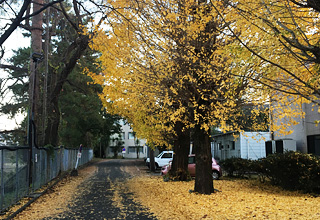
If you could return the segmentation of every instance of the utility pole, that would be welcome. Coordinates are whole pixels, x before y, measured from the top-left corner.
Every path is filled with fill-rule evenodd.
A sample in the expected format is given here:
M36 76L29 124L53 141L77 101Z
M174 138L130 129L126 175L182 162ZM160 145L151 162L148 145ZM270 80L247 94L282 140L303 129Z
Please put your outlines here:
M38 106L40 102L39 96L40 90L39 78L37 73L38 65L43 59L42 48L42 36L43 28L42 30L43 17L43 13L41 12L36 15L32 17L31 36L31 50L32 50L30 66L29 89L29 115L28 113L29 120L28 133L29 155L29 186L31 186L33 182L33 175L34 175L33 171L34 163L33 148L37 146L37 140L36 125L39 123L39 110ZM43 0L33 0L32 7L33 13L40 11L43 4ZM41 128L39 125L37 128Z
M28 118L29 116L28 124L29 122L28 131L28 135L29 155L29 159L30 157L29 164L29 186L31 186L33 173L32 172L34 166L33 162L34 162L33 152L33 148L37 145L36 140L36 131L34 119L35 115L36 101L35 95L37 83L37 71L38 63L42 61L43 57L43 54L37 53L33 53L31 56L32 61L34 66L33 71L30 76L30 82L32 85L30 97L30 104L29 113Z
M45 131L47 120L47 108L48 88L48 84L49 66L49 62L48 64L49 56L50 36L50 8L49 6L46 10L46 23L45 36L44 53L44 57L45 73L43 81L43 100L42 125L42 129L41 144L44 144L45 142ZM49 0L46 1L49 3Z

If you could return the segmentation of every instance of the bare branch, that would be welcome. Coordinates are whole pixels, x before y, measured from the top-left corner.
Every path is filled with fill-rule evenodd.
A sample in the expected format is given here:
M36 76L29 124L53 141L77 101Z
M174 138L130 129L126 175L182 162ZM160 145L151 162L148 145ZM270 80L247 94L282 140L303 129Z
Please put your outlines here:
M25 0L17 16L14 20L10 26L0 38L0 46L2 46L2 45L5 41L13 32L19 25L21 22L22 21L24 20L23 17L22 17L25 12L29 6L31 2L31 0Z
M13 32L21 23L24 20L28 20L29 18L38 14L45 10L47 8L57 3L64 1L65 0L59 0L51 2L45 5L39 10L27 16L23 17L24 13L28 10L29 6L30 5L32 1L30 0L24 0L24 2L19 12L14 20L11 24L9 28L5 31L3 35L1 35L0 40L0 46L4 45L3 44L7 39Z
M229 31L231 32L240 43L242 45L249 51L260 59L278 68L286 73L298 82L299 82L307 88L317 93L319 93L318 89L313 87L307 82L302 79L292 72L286 68L262 56L253 49L251 48L243 41L236 35L230 26L228 26ZM222 18L223 20L223 17L220 12L215 6L215 5L211 3L212 6L216 11ZM307 97L301 93L298 93L302 96L309 99L309 100L311 99ZM286 92L289 93L291 92Z
M63 2L65 0L55 0L57 1L53 1L47 4L43 5L43 6L40 10L36 11L31 14L27 16L23 17L23 20L28 19L40 13L45 10L49 7L53 6L55 4Z
M60 2L61 11L64 15L65 17L75 30L78 31L79 29L77 25L72 21L70 17L67 13L62 3Z
M8 69L16 71L23 71L27 73L28 71L28 69L26 68L21 68L16 66L10 65L0 64L0 68L4 69ZM27 77L27 74L26 75Z

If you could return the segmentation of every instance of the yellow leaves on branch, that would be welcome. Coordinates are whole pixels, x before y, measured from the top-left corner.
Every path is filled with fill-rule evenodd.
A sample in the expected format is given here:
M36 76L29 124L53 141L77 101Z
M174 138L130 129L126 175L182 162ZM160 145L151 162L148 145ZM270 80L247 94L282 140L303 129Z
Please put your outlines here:
M187 127L194 127L197 123L206 131L212 126L220 126L223 131L241 130L241 124L236 120L241 117L239 110L241 105L259 106L255 110L265 109L266 105L279 102L270 112L278 114L274 117L280 119L287 118L290 125L294 125L294 119L303 116L291 106L298 107L294 103L298 98L291 98L286 93L299 94L308 97L311 91L310 87L319 87L319 80L314 73L318 69L316 65L305 66L296 60L299 49L284 41L293 37L304 46L307 38L314 43L319 36L306 34L311 29L314 13L280 1L238 1L236 5L226 5L224 1L212 1L208 4L197 4L193 1L186 0L180 4L176 1L139 1L123 0L110 3L115 10L108 14L109 23L106 29L97 31L93 43L92 48L101 52L100 61L102 73L87 73L97 83L103 86L103 92L100 96L107 110L125 117L130 121L138 134L149 140L155 141L163 135L172 132L175 121L180 121ZM276 127L274 122L273 129L287 130L286 125ZM259 130L259 123L253 123L252 128ZM242 44L235 40L233 33L237 35ZM253 120L258 119L259 114L254 112ZM270 63L269 61L283 67L282 69ZM292 15L299 24L294 24ZM282 93L274 93L279 89ZM244 43L250 50L246 49ZM260 58L265 56L266 60Z
M293 131L293 126L298 124L305 115L305 111L301 111L303 104L307 102L308 104L307 100L305 100L298 96L287 95L281 94L274 94L274 100L275 100L270 107L270 111L272 115L273 122L270 126L271 131L278 131L282 135L287 135L292 133Z
M303 7L291 1L279 1L275 0L261 1L254 1L240 0L232 13L226 15L226 19L232 21L232 19L237 20L231 25L235 33L245 33L238 36L245 45L265 60L262 60L255 55L249 54L243 54L240 46L238 49L242 54L238 59L253 61L251 57L255 57L255 63L250 68L258 74L262 74L265 76L260 80L267 85L274 85L273 88L291 93L300 94L305 97L312 96L313 90L317 90L318 86L314 84L317 80L318 76L317 69L313 68L315 59L316 58L310 49L318 44L319 40L319 30L317 26L319 14L320 13L307 7ZM308 97L312 100L316 100L315 97Z
M173 7L168 7L162 2L144 1L142 10L135 10L136 2L132 1L115 1L113 6L125 16L121 17L118 12L108 15L112 23L112 29L106 34L101 29L94 40L93 48L102 52L99 60L103 67L103 74L89 74L95 81L103 86L103 103L108 110L129 118L135 128L145 133L141 135L149 135L150 133L137 127L161 128L160 132L170 132L175 121L182 121L188 126L192 126L193 121L187 118L188 112L187 108L191 107L195 110L193 120L196 124L206 116L198 113L196 109L205 110L206 106L196 104L193 94L189 95L189 87L194 87L204 100L209 101L210 96L200 93L216 92L209 88L202 91L197 88L200 79L204 81L211 78L221 79L221 77L214 77L207 63L200 60L199 55L194 53L195 47L191 41L197 41L200 33L204 31L206 23L212 20L212 15L204 16L193 15L193 19L200 22L191 22L190 16L194 6L194 1L187 1L181 6L174 1L167 3ZM198 63L209 71L200 71L192 65ZM176 63L175 56L184 59L185 63ZM203 10L199 7L194 9L199 13ZM183 50L183 53L177 54L176 49ZM202 47L199 52L205 53ZM209 125L203 125L207 130ZM217 97L211 95L211 99ZM156 6L161 10L156 10ZM148 141L152 138L148 136Z

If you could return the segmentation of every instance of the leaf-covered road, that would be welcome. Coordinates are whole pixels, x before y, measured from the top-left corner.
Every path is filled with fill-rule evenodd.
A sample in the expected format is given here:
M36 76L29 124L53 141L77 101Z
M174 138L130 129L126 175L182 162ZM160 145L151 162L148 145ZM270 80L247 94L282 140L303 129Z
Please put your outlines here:
M139 172L139 165L141 165L141 161L139 162L135 160L108 160L95 164L94 174L83 182L77 189L74 197L74 201L68 204L68 210L54 216L47 217L43 219L83 219L87 220L92 219L98 220L99 219L155 219L155 217L144 208L133 201L133 195L123 183L126 179L130 178Z
M149 173L141 160L104 160L99 163L85 167L79 170L79 176L65 178L56 185L47 193L42 196L14 218L15 220L70 219L109 219L157 219L176 219L184 219L189 220L206 218L207 219L283 219L320 219L320 197L295 191L285 191L278 187L273 186L267 183L262 183L255 179L244 180L224 177L214 183L214 187L220 191L207 196L189 192L194 186L194 180L187 182L164 182L161 176Z

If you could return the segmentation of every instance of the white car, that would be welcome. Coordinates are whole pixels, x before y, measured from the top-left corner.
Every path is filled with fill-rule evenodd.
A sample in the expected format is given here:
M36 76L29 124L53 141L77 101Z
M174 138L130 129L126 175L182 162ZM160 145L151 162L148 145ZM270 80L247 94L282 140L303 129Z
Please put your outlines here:
M159 155L155 157L155 165L156 169L160 168L168 164L169 164L169 162L173 160L173 156L174 152L172 151L164 151L159 154ZM150 158L147 158L146 160L146 164L149 168L150 166Z

